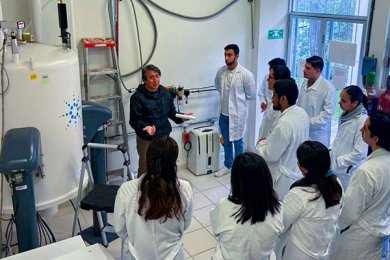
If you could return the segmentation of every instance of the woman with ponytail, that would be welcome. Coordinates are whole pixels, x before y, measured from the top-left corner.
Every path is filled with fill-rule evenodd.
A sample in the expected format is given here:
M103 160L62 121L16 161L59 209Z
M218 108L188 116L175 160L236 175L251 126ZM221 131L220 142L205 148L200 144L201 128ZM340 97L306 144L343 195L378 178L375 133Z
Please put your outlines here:
M337 134L331 146L330 152L332 160L332 170L334 173L340 180L344 190L346 190L348 186L351 177L356 168L362 163L367 156L368 146L363 140L360 129L362 128L367 117L367 112L363 105L363 101L365 97L360 87L353 85L345 87L341 92L339 104L343 112L340 117Z
M278 259L297 259L304 260L321 259L329 253L330 244L335 235L339 216L341 212L342 192L342 188L337 178L330 170L330 156L327 148L319 142L315 141L306 141L297 148L298 165L304 177L293 184L290 190L283 200L283 213L284 233L276 251Z
M189 182L177 178L177 169L176 162L178 155L178 147L176 142L171 138L167 136L163 136L155 139L150 144L146 153L147 173L140 178L123 184L119 190L116 199L114 212L115 220L115 229L118 235L125 241L124 246L124 259L184 259L184 254L182 242L182 238L184 231L189 227L192 216L192 202L193 194L191 186Z

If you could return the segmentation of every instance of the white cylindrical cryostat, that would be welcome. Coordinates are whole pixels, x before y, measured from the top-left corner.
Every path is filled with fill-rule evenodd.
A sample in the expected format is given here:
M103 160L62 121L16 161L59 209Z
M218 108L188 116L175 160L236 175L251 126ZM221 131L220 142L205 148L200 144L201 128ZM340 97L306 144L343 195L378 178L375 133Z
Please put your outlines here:
M5 131L13 128L28 127L35 127L40 131L42 145L44 178L34 176L34 185L36 205L37 210L51 211L49 209L74 197L77 193L81 165L83 138L79 67L77 52L65 50L61 47L52 46L35 43L19 45L20 63L13 63L11 52L6 53L5 65L9 78L9 86L4 98L5 114L4 119ZM4 181L4 212L12 212L13 208L8 183ZM0 128L2 117L0 114Z

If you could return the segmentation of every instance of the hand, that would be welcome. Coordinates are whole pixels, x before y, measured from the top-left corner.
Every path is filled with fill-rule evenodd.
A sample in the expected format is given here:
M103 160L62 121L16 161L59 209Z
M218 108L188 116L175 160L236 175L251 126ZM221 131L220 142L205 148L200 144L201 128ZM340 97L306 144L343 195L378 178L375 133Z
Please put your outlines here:
M260 104L260 107L262 111L263 112L267 107L267 103L263 102Z
M153 124L152 126L147 126L143 128L143 131L146 131L150 136L151 134L151 136L155 134L156 130L156 128Z
M191 113L183 113L186 115L192 116L193 115L192 111ZM183 122L190 120L191 119L183 119Z

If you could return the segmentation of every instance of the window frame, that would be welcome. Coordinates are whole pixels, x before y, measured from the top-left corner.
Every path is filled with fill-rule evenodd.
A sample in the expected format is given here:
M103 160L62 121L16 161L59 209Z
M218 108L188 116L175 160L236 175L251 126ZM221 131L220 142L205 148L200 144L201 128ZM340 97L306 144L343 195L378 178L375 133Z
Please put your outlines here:
M321 24L321 44L319 47L319 51L318 55L324 58L325 66L329 66L329 62L325 56L325 39L327 31L327 22L340 22L357 23L363 25L362 38L360 51L359 56L360 63L363 59L364 55L367 45L367 28L370 14L366 16L342 15L338 15L321 13L317 13L299 12L293 11L293 6L294 0L289 0L289 12L287 28L287 62L291 67L291 71L295 74L295 68L298 64L297 61L293 63L293 58L295 55L294 49L291 47L297 45L292 43L294 39L292 34L293 30L292 25L294 19L300 18L307 19L320 20ZM359 69L357 80L357 84L361 85L362 83L361 67ZM372 7L371 6L371 0L370 0L368 4L368 8ZM322 75L328 79L330 75ZM296 75L294 74L291 76L296 77Z

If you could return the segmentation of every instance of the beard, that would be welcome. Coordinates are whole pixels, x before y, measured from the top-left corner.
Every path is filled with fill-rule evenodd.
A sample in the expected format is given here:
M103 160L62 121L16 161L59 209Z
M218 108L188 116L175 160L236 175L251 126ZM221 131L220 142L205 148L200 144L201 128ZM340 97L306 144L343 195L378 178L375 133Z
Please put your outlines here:
M226 62L225 60L225 64L228 66L230 66L234 64L235 63L234 59L232 62Z
M274 106L273 104L273 110L278 111L282 110L281 109L281 107L279 106Z

